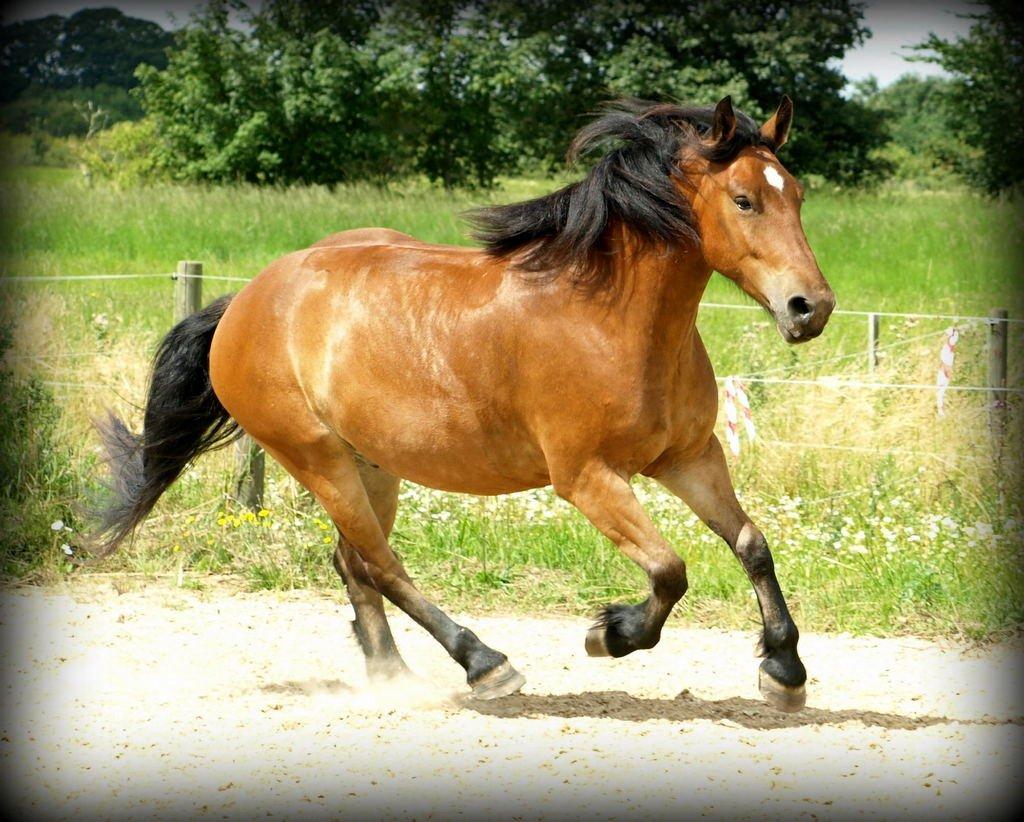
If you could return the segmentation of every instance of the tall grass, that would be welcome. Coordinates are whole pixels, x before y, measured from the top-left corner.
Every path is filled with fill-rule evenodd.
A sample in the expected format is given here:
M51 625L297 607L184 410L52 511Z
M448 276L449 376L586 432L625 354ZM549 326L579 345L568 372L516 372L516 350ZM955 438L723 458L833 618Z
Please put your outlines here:
M760 437L731 462L743 502L773 544L779 575L803 628L987 636L1019 626L1022 616L1020 440L1015 428L998 456L991 450L985 396L949 394L947 416L937 418L931 391L867 391L751 382L748 386ZM383 224L434 242L467 242L457 214L475 204L539 194L554 182L511 180L491 195L446 194L418 184L386 191L368 188L159 187L124 191L84 187L74 180L8 178L4 190L2 274L62 275L170 271L178 258L202 259L208 273L251 277L273 258L343 228ZM138 425L150 351L171 322L170 282L150 280L7 286L4 296L18 323L3 365L20 385L32 379L51 414L45 445L24 474L26 488L5 525L18 549L5 551L4 572L8 577L51 580L73 573L61 548L83 524L75 508L94 491L100 468L88 420L110 405ZM1022 232L1019 206L956 191L923 195L815 193L804 208L808 236L844 308L976 314L999 304L1024 317L1018 278ZM406 485L393 541L420 584L447 606L562 610L579 614L616 598L642 599L645 580L579 514L545 490L491 500L447 495ZM230 452L206 456L163 499L132 547L101 568L165 574L199 586L207 573L236 572L255 587L337 586L328 560L335 532L306 493L275 465L270 468L265 512L245 513L226 502L233 468ZM861 377L865 374L864 323L860 318L836 317L821 340L805 347L787 348L762 314L704 309L699 324L718 373ZM678 611L681 618L719 625L753 625L757 615L749 585L728 550L678 502L648 480L637 480L637 494L690 566L691 590ZM883 326L883 358L874 380L931 383L945 321L887 320ZM963 326L955 382L978 384L985 379L985 327ZM1011 338L1012 385L1024 384L1020 326ZM743 302L733 285L717 276L708 293L711 300ZM207 299L233 286L207 283Z

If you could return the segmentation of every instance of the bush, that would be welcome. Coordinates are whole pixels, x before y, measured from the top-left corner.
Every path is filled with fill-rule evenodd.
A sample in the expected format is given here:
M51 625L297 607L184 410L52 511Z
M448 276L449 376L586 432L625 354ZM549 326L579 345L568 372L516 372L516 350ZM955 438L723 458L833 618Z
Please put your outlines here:
M167 171L162 162L158 147L159 140L155 124L150 118L139 121L119 123L78 144L77 154L87 178L108 180L120 186L127 186L157 180L167 176Z

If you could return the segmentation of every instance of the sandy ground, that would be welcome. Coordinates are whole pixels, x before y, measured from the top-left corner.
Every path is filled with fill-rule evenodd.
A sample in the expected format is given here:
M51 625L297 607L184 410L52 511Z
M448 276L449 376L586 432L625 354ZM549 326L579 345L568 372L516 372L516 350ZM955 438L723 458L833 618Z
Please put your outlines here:
M586 658L582 647L587 620L461 616L486 641L504 651L528 679L523 694L490 703L466 704L462 672L422 630L403 617L392 618L399 644L419 679L381 688L369 686L349 624L350 609L340 598L306 592L246 594L218 589L201 594L157 584L119 594L108 580L61 588L0 591L0 616L5 634L2 741L4 798L31 817L156 818L268 816L359 819L377 817L656 818L743 814L748 817L998 817L1021 795L1024 700L1021 650L1005 646L976 651L909 638L883 640L807 634L800 644L810 676L808 710L793 716L776 713L759 700L753 633L668 628L658 648L619 660Z

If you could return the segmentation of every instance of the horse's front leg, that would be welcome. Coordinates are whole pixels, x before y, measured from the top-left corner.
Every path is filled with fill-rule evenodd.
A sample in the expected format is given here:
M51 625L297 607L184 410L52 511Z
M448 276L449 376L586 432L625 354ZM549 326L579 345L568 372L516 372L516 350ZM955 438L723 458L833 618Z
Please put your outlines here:
M773 559L764 536L739 505L734 492L722 448L717 438L713 436L703 454L694 460L671 465L654 478L684 501L711 529L725 540L738 558L754 588L761 611L764 628L760 651L765 658L760 667L759 685L764 698L774 707L791 713L804 708L806 672L797 652L798 630L791 617L775 574Z
M661 536L635 497L627 479L603 463L592 463L579 470L553 471L552 478L556 492L576 507L625 554L642 568L649 577L651 593L645 601L637 605L618 604L607 606L587 635L585 646L589 655L621 657L635 650L651 648L659 641L662 627L672 608L687 590L686 570L683 562Z

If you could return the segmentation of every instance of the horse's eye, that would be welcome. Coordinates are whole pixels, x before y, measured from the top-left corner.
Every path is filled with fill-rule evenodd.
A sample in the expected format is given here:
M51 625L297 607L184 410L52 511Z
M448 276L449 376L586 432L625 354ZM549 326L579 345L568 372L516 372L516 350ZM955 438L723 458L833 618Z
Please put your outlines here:
M748 211L752 209L752 205L750 201L747 197L743 196L734 197L734 201L738 207L742 211Z

